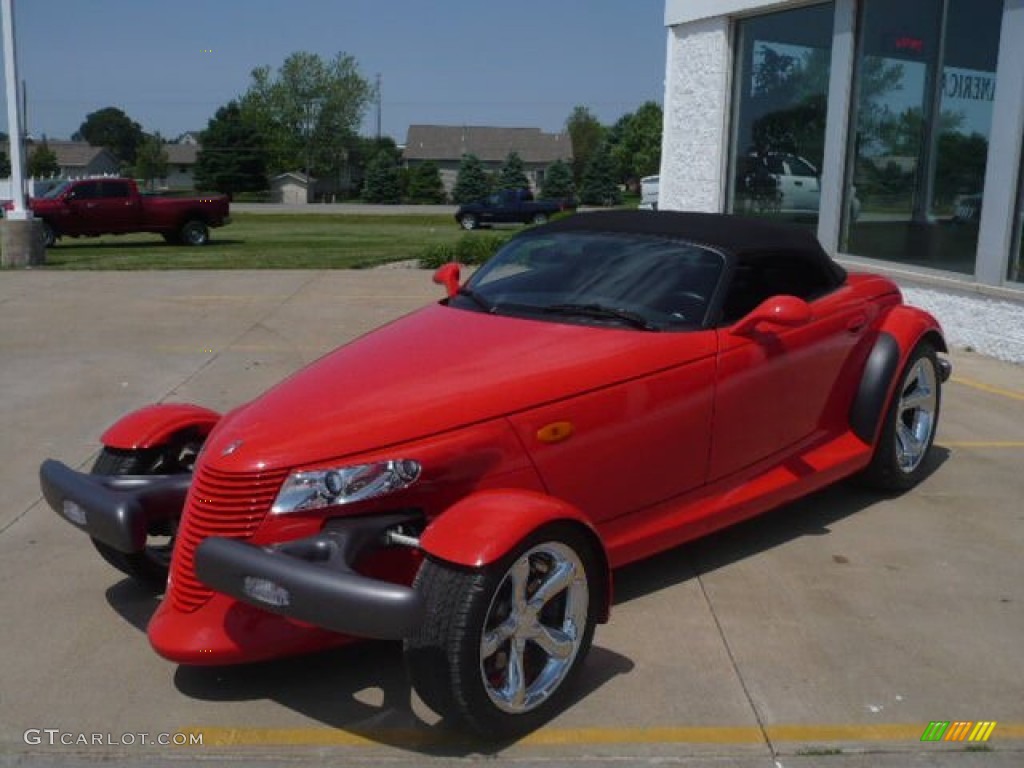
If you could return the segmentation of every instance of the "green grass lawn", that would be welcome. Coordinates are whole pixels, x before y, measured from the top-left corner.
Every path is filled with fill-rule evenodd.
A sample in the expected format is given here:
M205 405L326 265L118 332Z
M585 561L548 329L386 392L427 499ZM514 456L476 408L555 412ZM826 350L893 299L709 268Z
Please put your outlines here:
M367 267L390 261L417 258L428 245L458 241L463 233L448 215L373 216L369 215L266 215L233 213L231 225L211 231L211 243L205 247L168 246L159 235L106 236L99 238L64 238L47 253L47 269L132 270L171 269L346 268Z

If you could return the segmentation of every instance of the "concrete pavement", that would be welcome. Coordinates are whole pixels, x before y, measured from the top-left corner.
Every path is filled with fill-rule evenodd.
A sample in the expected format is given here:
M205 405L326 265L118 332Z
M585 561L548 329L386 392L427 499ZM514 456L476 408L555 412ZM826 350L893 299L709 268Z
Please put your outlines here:
M936 470L917 490L889 500L842 486L618 573L612 622L600 628L574 704L540 732L501 748L464 741L443 728L407 688L397 646L382 643L244 668L190 669L167 664L151 651L142 632L157 603L103 563L86 541L40 502L35 470L45 456L87 466L103 428L130 409L156 400L182 400L226 410L337 345L439 296L425 271L396 269L352 272L0 273L0 639L0 765L49 765L106 761L166 765L196 762L262 765L321 759L346 763L463 764L484 758L496 765L676 763L697 766L1007 766L1024 764L1024 568L1020 556L1024 543L1024 369L966 353L955 354L956 378L946 387ZM965 744L921 743L921 732L931 720L997 721L985 753L965 751ZM148 747L125 735L202 734L203 747ZM60 744L94 734L105 736L103 744ZM44 729L57 730L57 743L47 743Z

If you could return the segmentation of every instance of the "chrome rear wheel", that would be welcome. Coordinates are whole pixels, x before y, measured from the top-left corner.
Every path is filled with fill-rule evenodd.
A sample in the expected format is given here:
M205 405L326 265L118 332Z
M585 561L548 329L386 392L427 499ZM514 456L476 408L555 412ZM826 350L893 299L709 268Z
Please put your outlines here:
M898 468L905 473L912 473L920 466L932 442L937 422L938 404L938 375L933 360L928 357L922 357L915 362L904 379L898 403L895 436L895 451Z
M907 490L922 480L929 468L928 458L931 452L939 421L941 401L941 380L939 361L934 347L929 342L922 342L913 350L904 366L886 412L885 418L876 441L874 455L862 477L867 485L885 492L899 492Z

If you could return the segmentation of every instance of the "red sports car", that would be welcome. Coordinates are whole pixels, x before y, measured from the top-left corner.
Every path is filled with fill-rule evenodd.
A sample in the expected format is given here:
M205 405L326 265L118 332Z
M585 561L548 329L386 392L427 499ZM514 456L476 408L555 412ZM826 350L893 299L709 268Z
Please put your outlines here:
M910 488L925 474L939 415L941 384L950 373L942 332L931 315L903 304L897 286L881 276L845 273L806 231L724 215L653 212L581 214L520 233L462 286L457 265L442 267L435 276L449 296L338 349L253 401L223 416L199 407L163 403L132 413L109 430L91 475L48 460L40 470L45 497L58 514L88 534L108 563L167 593L147 630L157 652L183 665L249 662L369 638L402 639L413 685L427 705L485 735L507 737L538 726L560 706L591 645L595 624L608 619L614 569L771 509L854 474L889 492Z

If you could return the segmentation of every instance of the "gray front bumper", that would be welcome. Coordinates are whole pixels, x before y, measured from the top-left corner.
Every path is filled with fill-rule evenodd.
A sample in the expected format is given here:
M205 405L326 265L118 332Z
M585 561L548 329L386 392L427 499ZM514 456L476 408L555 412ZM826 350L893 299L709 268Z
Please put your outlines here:
M156 524L180 517L192 478L191 474L142 476L138 475L105 476L81 473L56 460L45 460L40 468L40 485L46 501L63 519L92 537L121 552L134 553L144 551L148 531Z
M212 537L200 542L195 553L195 572L200 581L217 591L270 612L296 619L346 635L378 639L401 639L413 633L422 623L425 613L421 596L411 587L364 576L352 569L362 553L384 545L387 530L410 520L410 515L396 514L337 519L315 536L265 548L232 539Z

